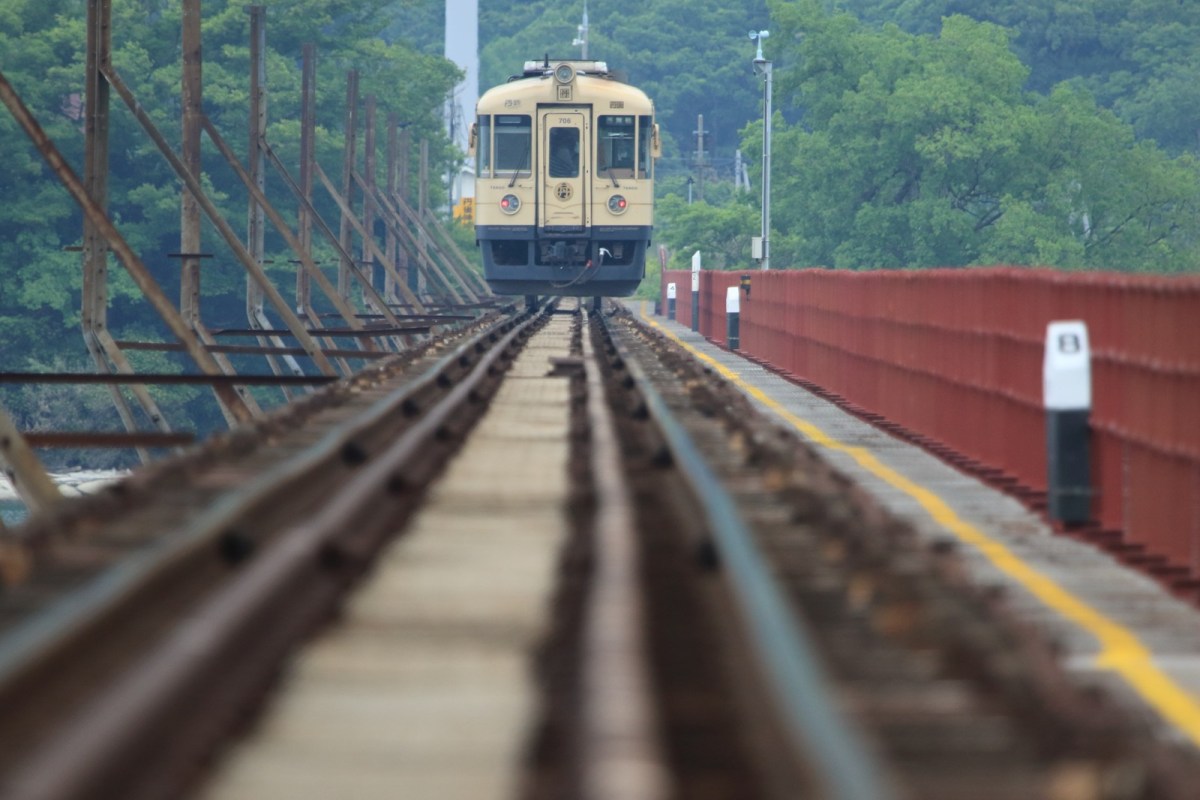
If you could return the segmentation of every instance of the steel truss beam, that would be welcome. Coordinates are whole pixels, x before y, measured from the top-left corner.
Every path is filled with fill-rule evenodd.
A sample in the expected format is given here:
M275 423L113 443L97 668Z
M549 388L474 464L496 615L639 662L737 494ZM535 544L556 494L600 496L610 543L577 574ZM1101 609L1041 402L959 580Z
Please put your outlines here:
M184 0L182 29L181 144L178 153L167 142L111 62L111 0L88 0L85 177L80 181L1 72L0 98L84 212L82 328L85 343L98 372L97 380L108 385L120 417L143 462L150 458L141 442L170 440L171 428L146 387L154 376L137 377L122 348L151 349L134 343L116 341L108 331L107 255L112 251L177 341L161 345L186 352L211 384L225 418L233 426L262 414L225 354L264 355L274 376L281 376L280 358L294 377L304 378L296 354L308 355L325 378L352 372L347 358L377 358L383 351L403 347L429 328L393 313L400 300L420 316L433 308L409 287L410 264L431 288L437 286L434 304L475 305L489 293L437 220L413 211L396 187L407 185L409 136L393 114L388 117L386 187L376 185L376 99L367 97L363 173L356 171L358 75L352 71L347 89L347 129L342 191L338 192L315 159L315 50L305 45L300 184L295 183L266 141L265 7L249 6L251 48L249 169L245 168L203 110L199 0ZM182 183L180 211L181 286L178 308L171 301L107 216L110 92L115 91ZM247 273L246 309L258 347L221 346L201 320L201 219L206 215ZM243 245L201 187L201 138L206 134L249 192L246 241ZM297 257L297 314L283 298L263 270L265 222L268 218ZM265 164L273 163L299 202L299 229L294 233L265 196ZM338 287L334 287L311 257L312 225L333 243L339 259ZM312 205L313 176L319 177L341 212L341 230L337 236ZM327 328L314 308L309 294L315 281L344 322L345 328ZM364 325L349 298L350 282L361 284L364 304L382 321L380 325ZM137 414L120 387L125 386L160 433L151 435L138 430ZM276 330L266 318L264 303L269 300L287 330ZM332 339L340 335L355 339L360 352L339 348ZM352 252L354 234L361 236L362 261L357 263ZM355 188L364 198L361 218L353 212ZM374 286L373 265L384 268L384 286ZM387 240L376 242L373 226L382 219ZM422 175L426 174L427 143L422 141ZM428 188L422 183L420 197L424 207ZM290 336L299 347L285 345Z
M267 126L266 61L266 6L254 5L249 7L250 21L250 96L248 162L250 180L261 193L265 191L265 155L260 143ZM247 231L247 247L256 263L262 265L265 260L265 221L263 208L251 193L248 208ZM267 329L272 327L265 314L263 291L250 274L246 275L246 310L248 322L252 328ZM284 355L282 361L292 375L303 375L303 370L294 355ZM257 343L264 347L283 347L281 339L260 336ZM283 369L274 355L268 354L265 359L274 374L283 374ZM290 401L291 393L284 387L284 396Z
M110 92L98 67L111 61L111 0L89 0L87 13L86 74L85 105L86 113L84 182L89 196L106 214L109 153ZM107 244L98 230L85 218L83 228L83 280L81 306L81 326L85 347L100 372L132 373L133 369L107 331ZM170 433L170 425L145 386L138 385L131 388L134 397L152 424L164 433ZM131 433L140 430L133 411L124 394L114 385L109 390L122 425ZM135 448L141 463L148 463L152 458L145 448Z
M0 70L0 100L8 109L18 124L31 139L49 166L54 171L81 209L85 217L107 244L147 300L170 330L184 346L186 351L200 370L209 376L222 374L219 366L183 319L143 263L108 218L105 212L89 195L85 186L29 111L6 78ZM229 406L238 410L239 418L246 422L251 418L251 414L232 387L219 387L215 389Z
M418 265L423 268L427 277L432 273L458 304L478 302L481 296L472 289L470 280L463 274L470 271L461 269L430 234L429 228L399 194L388 198L372 186L374 198L384 211L388 224L396 229ZM355 181L367 192L366 184L361 175L354 173ZM455 289L446 272L454 276L465 296ZM409 228L409 223L417 230L415 235Z

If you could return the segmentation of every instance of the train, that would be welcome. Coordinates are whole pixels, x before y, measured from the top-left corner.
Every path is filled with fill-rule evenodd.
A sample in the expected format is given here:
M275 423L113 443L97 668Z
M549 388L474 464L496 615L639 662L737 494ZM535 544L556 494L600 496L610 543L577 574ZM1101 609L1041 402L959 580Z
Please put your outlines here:
M499 295L523 295L534 304L539 296L619 296L631 294L644 276L653 223L654 165L662 149L652 101L643 91L618 79L603 61L545 59L525 63L522 73L485 92L477 103L469 150L475 169L474 228L487 283Z

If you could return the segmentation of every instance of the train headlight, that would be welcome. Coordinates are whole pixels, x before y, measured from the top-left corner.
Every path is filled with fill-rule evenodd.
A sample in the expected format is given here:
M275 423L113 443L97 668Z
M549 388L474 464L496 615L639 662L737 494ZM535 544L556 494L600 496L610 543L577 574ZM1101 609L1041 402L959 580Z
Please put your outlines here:
M502 197L499 204L502 211L508 214L515 214L520 209L521 203L520 198L512 194L508 194Z
M628 200L623 196L618 194L610 197L608 201L608 209L614 214L622 214L628 209Z
M575 70L570 64L559 64L554 71L554 76L557 81L562 84L567 84L571 82L575 76Z

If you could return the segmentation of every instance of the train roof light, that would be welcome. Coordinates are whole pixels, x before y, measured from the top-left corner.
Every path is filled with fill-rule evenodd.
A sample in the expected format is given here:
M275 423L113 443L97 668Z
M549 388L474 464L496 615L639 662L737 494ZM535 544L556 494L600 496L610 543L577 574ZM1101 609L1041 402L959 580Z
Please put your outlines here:
M571 82L575 76L575 69L569 64L563 63L554 68L554 77L559 83L566 84Z

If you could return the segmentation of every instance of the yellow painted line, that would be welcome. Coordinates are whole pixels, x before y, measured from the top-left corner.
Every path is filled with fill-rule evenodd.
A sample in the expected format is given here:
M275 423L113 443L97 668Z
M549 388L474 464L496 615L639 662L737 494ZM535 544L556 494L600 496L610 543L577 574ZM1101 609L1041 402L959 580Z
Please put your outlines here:
M691 346L647 315L644 300L639 311L642 319L714 369L719 374L783 418L804 436L821 447L846 454L870 473L914 499L936 522L962 542L977 549L1000 571L1021 585L1045 605L1086 631L1097 640L1099 651L1095 658L1096 667L1116 674L1165 719L1200 747L1200 704L1195 697L1154 664L1152 652L1126 627L1106 616L1026 563L1003 544L959 517L939 495L917 484L880 461L866 448L848 445L834 438L812 423L790 412L777 401L711 357Z

